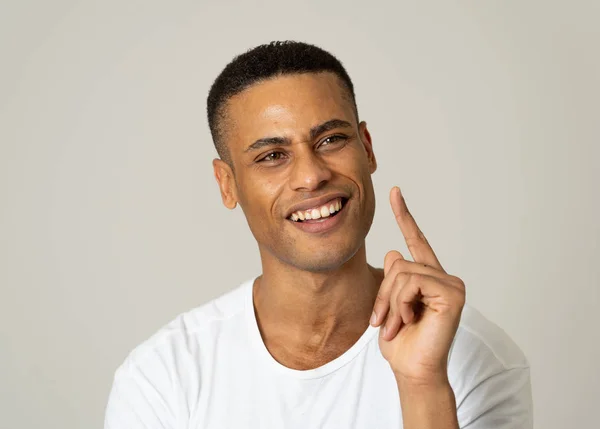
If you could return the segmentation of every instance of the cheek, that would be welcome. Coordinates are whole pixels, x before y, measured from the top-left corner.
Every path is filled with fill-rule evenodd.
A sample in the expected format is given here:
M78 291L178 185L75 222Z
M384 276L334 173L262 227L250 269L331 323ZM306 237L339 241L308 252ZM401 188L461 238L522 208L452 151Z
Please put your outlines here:
M355 182L359 189L369 185L371 176L368 161L364 155L365 154L356 150L351 153L348 152L347 156L339 158L336 163L336 170L342 175L347 177L354 182Z
M368 156L360 141L356 141L352 144L345 147L341 154L340 161L346 165L348 170L352 170L356 174L361 176L365 174L369 174L370 169Z
M266 221L266 217L269 217L276 213L276 209L275 205L282 186L283 181L270 178L258 178L254 177L247 180L242 187L242 192L243 196L240 200L243 206L245 206L248 214L261 217L258 219L251 219L259 222ZM264 222L269 223L270 221Z

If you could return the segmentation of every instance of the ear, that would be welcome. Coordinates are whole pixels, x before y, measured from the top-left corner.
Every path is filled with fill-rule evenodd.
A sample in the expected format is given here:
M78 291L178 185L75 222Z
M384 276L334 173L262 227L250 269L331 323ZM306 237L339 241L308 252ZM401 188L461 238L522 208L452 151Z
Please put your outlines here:
M373 149L372 140L371 136L367 128L367 125L365 121L361 121L359 125L359 131L360 137L367 154L369 166L369 170L372 175L377 169L377 163Z
M238 201L237 196L237 190L234 176L231 167L225 162L217 158L213 160L213 165L214 175L219 187L223 204L228 208L233 210L236 206Z

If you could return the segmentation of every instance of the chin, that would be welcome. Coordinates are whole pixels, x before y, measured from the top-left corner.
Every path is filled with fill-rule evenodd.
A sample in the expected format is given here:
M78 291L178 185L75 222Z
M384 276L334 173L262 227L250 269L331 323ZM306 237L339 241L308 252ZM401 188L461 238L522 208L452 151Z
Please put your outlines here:
M297 253L292 259L291 264L300 270L317 273L323 273L336 270L349 261L356 253L360 249L359 245L354 248L343 251L339 248L332 248L325 251L308 255L302 255Z

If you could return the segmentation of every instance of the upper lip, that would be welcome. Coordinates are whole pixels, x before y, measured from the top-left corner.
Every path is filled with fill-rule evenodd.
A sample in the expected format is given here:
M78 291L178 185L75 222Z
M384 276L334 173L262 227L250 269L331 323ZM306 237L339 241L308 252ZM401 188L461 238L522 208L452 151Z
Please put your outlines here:
M286 218L288 218L295 212L314 208L319 207L330 201L334 199L339 198L348 199L347 195L343 193L332 193L334 194L329 194L322 197L305 200L302 202L292 206L287 213Z

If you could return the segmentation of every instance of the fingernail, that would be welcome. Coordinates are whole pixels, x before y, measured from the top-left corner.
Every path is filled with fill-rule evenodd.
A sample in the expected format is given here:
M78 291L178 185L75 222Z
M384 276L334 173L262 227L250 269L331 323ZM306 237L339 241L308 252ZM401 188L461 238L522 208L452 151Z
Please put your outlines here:
M376 325L375 324L377 320L377 316L374 310L373 312L370 320L370 324L372 325Z

